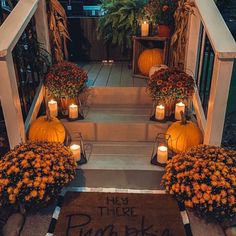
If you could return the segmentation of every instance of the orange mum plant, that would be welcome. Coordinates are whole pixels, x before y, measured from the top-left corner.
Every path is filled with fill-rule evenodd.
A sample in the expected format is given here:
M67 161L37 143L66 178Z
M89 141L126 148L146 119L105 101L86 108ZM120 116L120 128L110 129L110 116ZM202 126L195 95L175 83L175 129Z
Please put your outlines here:
M184 72L184 71L173 68L164 68L166 69L161 69L155 72L149 79L147 83L147 90L150 95L151 95L152 99L157 101L162 102L165 104L169 103L173 101L175 102L179 100L183 100L188 98L192 96L194 92L194 82L193 77Z
M58 142L29 142L24 144L17 146L0 159L0 206L11 204L23 204L26 208L33 207L40 207L46 204L51 200L55 200L64 185L66 184L74 178L76 165L72 153L69 148Z
M236 151L226 149L212 146L201 145L191 148L189 151L176 155L167 163L166 172L163 177L162 183L170 194L174 194L177 199L185 204L187 207L195 209L199 214L213 220L221 221L228 218L233 218L236 214Z

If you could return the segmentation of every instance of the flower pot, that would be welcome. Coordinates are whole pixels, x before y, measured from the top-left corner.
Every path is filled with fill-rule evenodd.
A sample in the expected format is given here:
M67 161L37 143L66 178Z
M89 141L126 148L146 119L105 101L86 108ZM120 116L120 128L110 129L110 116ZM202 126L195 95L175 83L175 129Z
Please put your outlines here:
M158 35L160 37L170 37L171 35L171 30L170 26L166 25L161 25L160 23L157 27Z
M77 98L73 98L63 97L64 98L60 98L59 103L60 110L62 114L66 116L68 115L69 105L73 104L77 104L78 102L77 103Z
M165 104L165 114L167 118L168 119L172 119L170 118L174 115L175 109L175 107L176 101L171 101Z

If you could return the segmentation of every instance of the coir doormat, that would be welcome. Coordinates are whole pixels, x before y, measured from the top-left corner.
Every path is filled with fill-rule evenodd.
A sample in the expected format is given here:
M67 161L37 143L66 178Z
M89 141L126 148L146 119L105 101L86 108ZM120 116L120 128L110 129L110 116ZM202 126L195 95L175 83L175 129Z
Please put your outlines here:
M128 193L80 192L67 192L63 201L62 207L57 214L58 219L56 225L53 235L56 236L186 236L191 235L191 230L186 230L186 226L183 221L178 204L171 196L166 194Z

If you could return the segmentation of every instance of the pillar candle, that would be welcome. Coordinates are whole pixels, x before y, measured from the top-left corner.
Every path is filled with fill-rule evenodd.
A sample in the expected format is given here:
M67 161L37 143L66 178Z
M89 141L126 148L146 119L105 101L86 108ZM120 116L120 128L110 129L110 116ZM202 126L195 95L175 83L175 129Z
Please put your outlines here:
M158 162L163 164L167 162L168 156L168 150L166 146L158 146L157 155L157 160Z
M149 34L149 25L145 20L141 25L141 36L148 36Z
M76 144L72 144L70 147L71 150L73 154L75 161L79 161L81 158L81 152L80 145Z
M165 116L165 107L162 105L157 105L156 107L155 118L158 120L164 120Z
M58 114L58 108L57 101L56 101L52 99L48 102L48 106L50 113L51 116L56 117Z
M69 118L72 119L77 119L78 117L78 106L74 104L73 104L69 106Z
M175 119L177 120L181 120L181 116L180 112L183 111L184 114L185 110L185 104L182 102L180 102L176 104L175 109Z

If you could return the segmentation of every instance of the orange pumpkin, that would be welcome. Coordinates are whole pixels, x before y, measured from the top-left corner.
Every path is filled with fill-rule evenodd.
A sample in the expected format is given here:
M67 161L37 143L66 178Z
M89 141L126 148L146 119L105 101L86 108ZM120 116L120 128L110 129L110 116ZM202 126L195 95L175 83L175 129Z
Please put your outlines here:
M148 76L150 70L153 66L163 64L163 50L158 48L153 48L155 49L147 49L142 52L139 57L138 62L138 67L140 71L143 75Z
M173 151L176 153L184 152L188 150L190 148L197 145L201 144L203 140L202 133L198 126L194 123L190 121L186 121L186 117L182 114L182 120L180 121L174 122L168 129L166 133L170 135L170 139L168 141L168 147Z
M65 139L66 134L65 129L62 123L55 117L41 116L31 124L29 131L29 140L38 141L43 141L58 142L63 143Z

